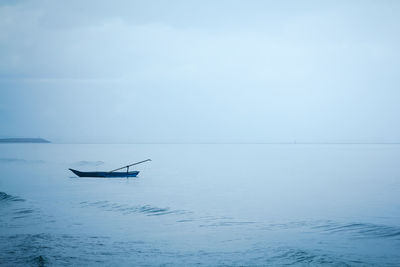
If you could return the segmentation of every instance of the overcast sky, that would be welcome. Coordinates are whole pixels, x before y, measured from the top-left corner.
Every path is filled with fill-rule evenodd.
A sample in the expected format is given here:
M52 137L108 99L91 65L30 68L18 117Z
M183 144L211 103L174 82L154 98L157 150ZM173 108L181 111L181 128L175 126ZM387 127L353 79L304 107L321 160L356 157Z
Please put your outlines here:
M189 1L52 1L4 1L0 1L0 137L43 137L58 142L275 142L279 141L316 142L393 142L400 141L400 1L348 1L235 1L231 0Z

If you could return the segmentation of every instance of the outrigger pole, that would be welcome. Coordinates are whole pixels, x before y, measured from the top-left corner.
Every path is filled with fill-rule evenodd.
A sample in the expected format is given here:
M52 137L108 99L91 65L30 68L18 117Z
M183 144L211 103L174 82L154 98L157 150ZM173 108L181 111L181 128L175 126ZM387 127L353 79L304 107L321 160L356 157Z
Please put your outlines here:
M112 172L116 172L114 171L120 170L126 168L127 168L127 172L129 171L129 167L135 165L136 165L149 161L151 161L151 159L147 159L145 160L131 164L117 169L110 171L109 170L110 174Z

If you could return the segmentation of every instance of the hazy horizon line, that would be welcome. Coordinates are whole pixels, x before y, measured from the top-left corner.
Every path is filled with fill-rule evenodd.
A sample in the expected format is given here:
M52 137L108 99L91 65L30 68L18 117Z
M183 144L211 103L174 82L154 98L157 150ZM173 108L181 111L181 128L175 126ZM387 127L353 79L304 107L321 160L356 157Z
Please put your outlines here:
M300 144L298 145L307 144L352 144L356 145L361 144L359 145L366 144L374 144L378 145L381 144L383 145L400 144L400 142L52 142L49 144L178 144L176 145L183 144L223 144L250 144L248 145L255 144L253 145L261 144L259 145L266 144L272 144L270 145L276 144L278 145L281 144L293 145Z

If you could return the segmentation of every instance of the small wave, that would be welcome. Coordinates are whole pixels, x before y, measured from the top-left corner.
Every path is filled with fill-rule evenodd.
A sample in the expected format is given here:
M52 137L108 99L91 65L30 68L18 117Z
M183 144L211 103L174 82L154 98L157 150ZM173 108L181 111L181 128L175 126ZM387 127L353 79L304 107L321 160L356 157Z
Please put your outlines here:
M341 261L335 257L330 256L323 253L314 252L296 248L280 248L277 252L278 255L271 257L270 262L279 262L279 265L312 266L352 266L349 264L345 261Z
M34 212L34 210L32 209L18 209L18 210L14 212L14 216L13 219L20 219L25 218L32 215Z
M303 250L297 249L289 249L289 250L276 257L279 258L283 258L283 259L291 261L291 264L307 263L310 264L316 261L316 255L314 255Z
M356 237L361 238L391 238L400 239L400 227L391 226L374 224L368 223L350 223L342 224L331 222L330 223L323 225L312 227L315 229L321 229L323 232L335 234L336 233L348 233Z
M45 267L48 263L48 261L46 257L41 255L37 256L32 256L34 257L30 260L30 264L31 263L35 266L41 267Z
M168 208L162 208L154 207L147 205L143 206L138 208L139 212L146 214L150 216L166 215L167 214L176 213L176 211L171 210Z
M124 214L140 213L149 216L158 216L172 214L186 214L190 212L182 210L173 210L167 207L165 208L161 208L149 205L138 206L134 206L123 204L111 203L107 201L98 201L96 202L81 202L80 204L83 206L89 206L101 208L108 211L113 211L120 212Z
M0 163L22 163L30 164L28 163L37 164L41 164L46 162L42 160L29 160L17 158L0 158Z
M223 227L242 226L257 225L258 223L254 221L248 221L238 220L232 217L220 216L211 216L207 215L209 216L205 216L194 218L196 217L191 217L183 219L176 221L179 223L199 223L199 227Z
M1 246L1 257L3 261L8 263L8 266L46 266L48 263L48 259L43 254L50 248L44 244L49 244L50 239L50 235L40 234L31 235L29 234L17 234L19 235L4 236L0 236Z
M20 202L25 201L25 200L15 196L13 196L3 192L0 192L0 201L2 202L13 201Z
M95 266L107 259L104 256L100 260L98 255L105 255L110 247L109 240L107 237L96 236L95 239L83 236L59 235L55 235L43 233L37 234L27 234L5 235L0 235L0 262L7 263L6 266L51 266L55 265L60 266ZM75 251L75 255L69 255L69 251ZM76 248L80 248L79 252Z
M220 227L237 226L245 226L249 225L256 224L256 222L248 221L237 221L231 220L227 221L221 220L223 221L218 221L206 224L201 224L198 226L203 227Z

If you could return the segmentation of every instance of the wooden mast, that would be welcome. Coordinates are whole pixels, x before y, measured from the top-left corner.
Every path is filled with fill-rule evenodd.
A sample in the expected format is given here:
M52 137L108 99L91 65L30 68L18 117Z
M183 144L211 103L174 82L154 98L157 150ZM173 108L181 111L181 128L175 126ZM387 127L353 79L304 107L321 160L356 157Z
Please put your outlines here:
M149 161L151 161L151 159L147 159L145 160L131 164L117 169L110 171L108 172L114 172L118 170L120 170L126 168L127 168L127 172L129 171L129 167L132 166L136 165Z

